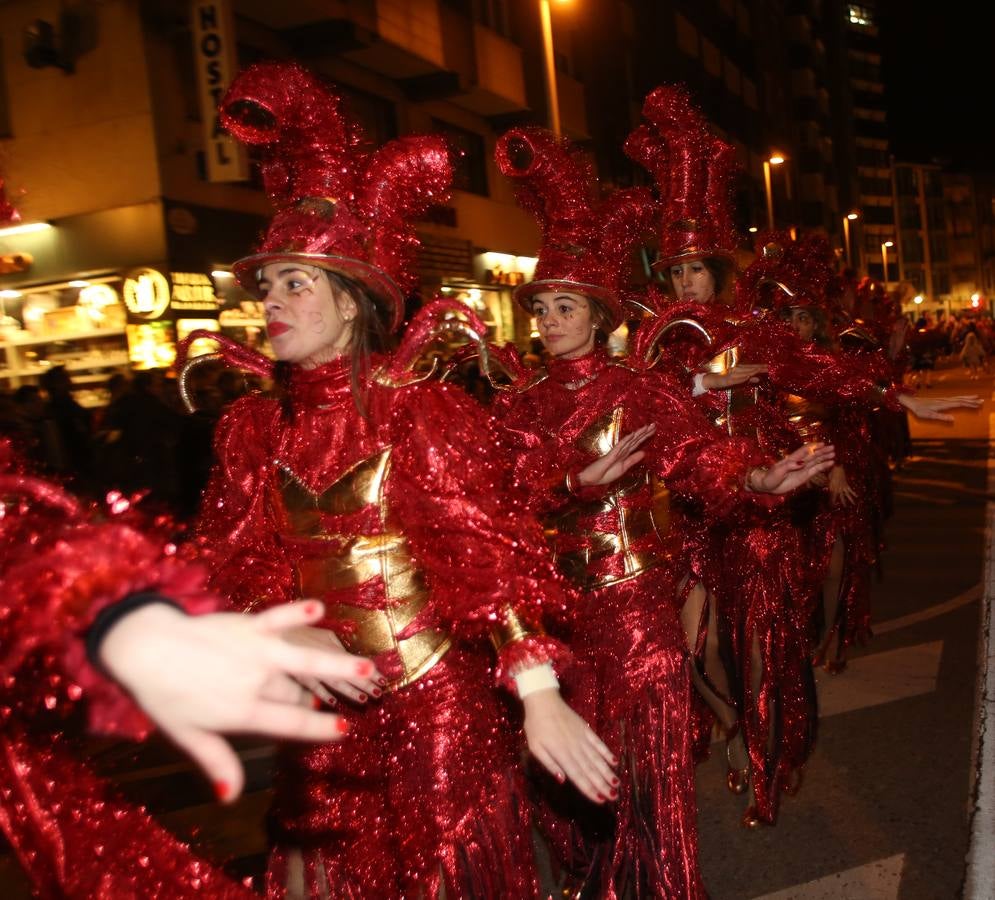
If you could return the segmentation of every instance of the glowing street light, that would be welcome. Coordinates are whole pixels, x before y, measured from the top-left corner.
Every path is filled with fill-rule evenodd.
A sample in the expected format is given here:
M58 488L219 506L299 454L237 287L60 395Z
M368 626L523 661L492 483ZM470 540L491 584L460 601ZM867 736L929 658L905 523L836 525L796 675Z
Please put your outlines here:
M561 134L561 128L553 42L550 0L539 0L540 15L546 76L546 89L550 128L558 138ZM568 2L568 0L559 0L559 2Z
M894 247L894 241L889 240L882 243L881 247L883 263L883 279L886 287L888 283L888 261L887 254L888 248Z
M774 230L774 216L771 177L771 166L784 164L786 158L778 153L774 153L768 159L763 162L764 179L767 205L768 230Z
M856 212L851 212L843 217L844 241L845 255L848 267L852 268L853 264L851 254L850 223L858 219L860 215Z
M921 305L924 301L924 297L921 295L916 295L913 299L913 303L917 305Z

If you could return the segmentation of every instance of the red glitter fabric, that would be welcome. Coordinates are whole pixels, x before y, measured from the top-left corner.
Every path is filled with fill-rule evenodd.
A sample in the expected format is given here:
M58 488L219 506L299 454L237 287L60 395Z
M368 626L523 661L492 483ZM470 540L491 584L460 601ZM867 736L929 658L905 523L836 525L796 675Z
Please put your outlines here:
M452 637L453 647L425 673L367 706L344 709L354 729L348 741L315 749L286 747L277 781L273 820L277 836L270 881L275 893L283 883L288 857L297 848L304 852L307 892L316 897L422 896L519 898L536 895L535 867L519 789L516 737L497 708L486 638L509 606L528 624L566 605L569 594L546 554L542 532L507 489L500 445L486 416L459 388L430 382L400 384L387 376L391 360L379 357L363 381L367 418L359 414L351 389L349 362L341 359L311 371L294 369L289 386L289 414L278 400L252 396L239 401L220 422L216 443L218 465L208 486L198 532L212 549L215 585L243 609L257 608L296 598L311 561L331 558L359 534L369 543L386 534L402 537L428 588L427 603L397 635L397 643L374 658L381 672L394 681L403 669L398 643L438 629ZM325 497L368 460L390 454L376 504L316 505L315 533L302 533L293 523L284 491L289 479L315 498ZM355 626L338 612L345 606L389 613L396 605L379 575L353 587L334 587L322 596L330 611L326 622L348 646ZM566 652L552 639L535 639L523 657L510 643L501 654L506 675L534 661L561 663Z
M786 507L737 517L737 521L690 533L686 548L693 561L694 571L717 596L720 645L729 649L726 664L739 710L753 770L754 805L762 821L776 822L781 792L805 763L814 744L817 716L809 655L809 628L818 586L825 574L825 546L814 548L808 535L792 518L794 502ZM753 437L772 456L795 449L804 438L790 423L784 405L789 394L841 411L868 412L884 401L895 403L895 392L890 387L882 398L880 367L875 360L835 355L802 343L794 332L769 312L738 313L720 304L665 303L657 289L650 288L645 304L659 313L639 326L664 333L667 323L690 318L700 327L681 325L663 334L659 364L689 379L721 352L734 349L742 363L767 363L769 373L759 385L707 392L699 398L700 407L730 434ZM643 360L656 358L650 333L636 340ZM762 666L758 689L754 688L755 665Z
M4 549L0 564L4 588L0 603L0 826L39 896L105 900L163 897L240 900L254 895L193 854L191 848L157 825L143 809L130 805L80 760L74 743L76 711L84 705L94 731L141 738L149 731L150 723L119 687L102 677L88 662L83 646L86 630L100 611L133 591L150 590L169 596L193 614L218 609L219 599L205 590L205 571L178 561L172 549L120 522L91 520L74 501L54 485L18 472L6 448L0 448L0 540Z
M631 276L631 252L639 238L654 225L655 209L649 190L641 188L618 190L602 200L598 195L598 184L589 161L577 147L545 130L533 128L508 130L499 140L494 153L499 170L514 182L519 205L536 216L543 237L533 281L515 288L516 299L531 313L530 299L536 292L563 290L583 293L599 299L610 317L608 331L613 331L624 319L620 292Z
M738 241L732 215L732 188L738 167L734 148L711 135L706 119L693 104L686 88L678 86L658 86L645 99L642 112L645 122L631 133L625 144L625 154L651 172L659 192L661 234L657 266L665 266L677 261L705 256L733 257Z
M686 389L663 374L641 372L609 359L601 349L577 360L552 360L546 378L521 392L503 394L496 400L516 478L536 511L572 523L568 533L557 531L552 541L558 555L590 551L588 573L599 585L568 610L561 626L578 661L564 686L568 697L620 758L620 799L613 809L593 808L552 786L545 796L543 815L554 844L566 865L600 897L693 897L705 895L698 872L694 778L690 738L690 690L685 639L678 618L680 600L676 582L683 572L679 518L628 544L626 550L653 558L653 566L631 576L623 563L626 553L598 551L602 536L627 533L621 521L657 504L647 474L651 473L672 491L697 498L709 516L721 518L764 499L743 492L746 473L764 458L748 440L722 438L686 398ZM562 489L565 473L584 468L593 458L587 439L612 419L619 436L653 422L658 431L645 446L647 456L622 494L619 485L584 489L574 496ZM589 500L602 500L593 512Z
M278 211L255 254L236 263L234 271L241 284L252 293L256 288L255 272L264 264L301 253L312 257L308 262L358 278L389 307L388 326L394 330L403 320L405 295L417 285L415 220L432 206L448 199L453 176L453 152L440 136L405 136L370 153L358 123L348 115L334 88L298 64L269 62L250 66L234 79L220 106L221 123L238 139L261 150L264 185Z

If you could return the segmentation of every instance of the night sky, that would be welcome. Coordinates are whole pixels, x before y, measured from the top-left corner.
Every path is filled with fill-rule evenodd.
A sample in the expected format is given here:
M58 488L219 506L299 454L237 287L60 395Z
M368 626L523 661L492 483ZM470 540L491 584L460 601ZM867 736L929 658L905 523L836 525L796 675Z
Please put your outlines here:
M995 171L995 35L995 4L987 0L974 4L958 0L929 0L921 3L904 0L883 0L880 4L882 49L893 153L901 160L927 162L935 159L957 168Z

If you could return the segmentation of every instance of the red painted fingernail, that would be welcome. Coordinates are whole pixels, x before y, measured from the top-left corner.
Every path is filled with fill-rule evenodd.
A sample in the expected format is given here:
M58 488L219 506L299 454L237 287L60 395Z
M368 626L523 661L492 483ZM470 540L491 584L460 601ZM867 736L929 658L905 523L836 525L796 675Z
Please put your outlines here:
M309 601L304 606L304 613L309 616L313 616L317 614L319 609L319 604L313 601Z
M618 790L612 790L610 793L610 797L613 801L614 800L618 798L619 794Z
M359 702L364 703L368 700L368 698L366 694L362 693L360 693L357 698Z
M357 665L356 673L359 677L368 678L373 674L374 666L372 662L368 660L362 660Z
M219 801L225 801L230 795L231 791L231 787L227 781L222 780L218 780L213 783L214 792Z
M342 734L346 734L350 732L351 728L350 724L347 720L343 718L339 718L336 723L336 730Z
M378 688L373 688L370 693L376 698L382 697L382 690Z
M566 781L565 774L561 772L555 773L555 777L558 782L562 784Z
M620 782L619 778L615 777L614 776L611 780L612 785L617 786L621 783Z
M382 687L386 687L388 682L385 676L379 676L376 680L378 684Z

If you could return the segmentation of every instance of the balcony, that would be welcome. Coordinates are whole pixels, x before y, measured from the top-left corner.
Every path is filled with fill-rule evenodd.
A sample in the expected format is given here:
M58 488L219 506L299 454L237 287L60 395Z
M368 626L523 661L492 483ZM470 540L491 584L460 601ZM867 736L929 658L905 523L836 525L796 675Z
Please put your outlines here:
M472 22L472 46L474 53L472 65L465 79L461 95L452 97L452 102L483 116L493 116L511 113L527 108L524 74L521 48L490 29ZM451 59L450 44L447 39L446 50L447 58Z

